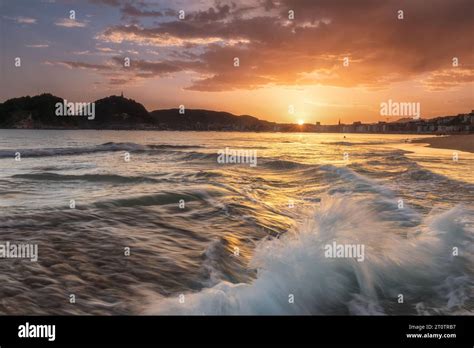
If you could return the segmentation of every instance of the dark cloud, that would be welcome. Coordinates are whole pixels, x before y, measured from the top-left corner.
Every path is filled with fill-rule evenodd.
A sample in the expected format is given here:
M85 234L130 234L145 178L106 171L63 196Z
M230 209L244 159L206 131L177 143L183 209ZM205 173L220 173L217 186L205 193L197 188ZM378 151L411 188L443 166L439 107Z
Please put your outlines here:
M164 16L164 13L160 11L152 10L141 9L131 4L126 3L121 9L121 12L124 17L128 17L126 16L133 17L160 17Z
M197 70L196 62L188 61L161 61L155 62L144 60L132 59L129 66L124 66L124 57L115 56L111 58L103 64L99 64L74 61L58 61L56 62L46 61L45 64L50 65L62 66L72 69L83 69L97 72L105 78L110 85L116 85L136 82L141 79L161 77L174 73L187 70Z
M469 81L468 74L440 74L451 67L452 57L456 56L464 63L463 69L472 72L474 57L473 45L471 36L474 29L472 18L473 5L472 0L432 0L428 3L422 0L370 0L348 1L320 0L258 0L238 5L223 1L208 9L187 14L186 20L171 20L149 27L137 24L111 26L98 37L102 40L117 42L134 42L141 45L182 46L181 60L185 61L191 56L185 49L199 45L203 48L186 67L202 74L204 78L196 80L190 89L208 91L255 88L270 84L280 85L295 84L319 84L339 86L364 86L374 88L384 87L393 82L415 79L423 75L432 75L431 84L441 81L437 86L448 87ZM144 11L130 5L130 13L140 14ZM240 60L240 68L235 68L232 61L237 56ZM290 10L295 12L295 19L290 21L287 14ZM397 19L398 10L403 10L404 20ZM342 63L347 56L350 66L344 67ZM150 76L161 71L149 71Z
M268 11L276 8L277 7L274 1L272 0L263 0L262 2L264 9Z
M213 21L217 21L225 19L231 14L231 8L228 4L224 5L217 4L215 8L211 7L206 11L199 11L191 14L190 17L192 21L203 22Z
M143 60L132 60L130 66L130 67L125 68L134 71L148 77L149 75L156 76L160 76L166 74L182 71L185 67L180 66L179 62L175 63L166 61L154 62ZM124 58L120 57L115 57L112 59L116 64L118 66L123 65Z

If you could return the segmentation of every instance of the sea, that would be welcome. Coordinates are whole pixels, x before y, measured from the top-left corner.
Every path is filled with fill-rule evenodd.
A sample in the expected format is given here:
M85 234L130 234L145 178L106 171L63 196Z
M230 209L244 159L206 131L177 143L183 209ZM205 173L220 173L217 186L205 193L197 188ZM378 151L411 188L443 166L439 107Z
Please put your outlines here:
M0 243L4 251L0 258L0 315L416 315L474 315L474 154L452 150L433 149L412 141L421 135L275 133L64 130L0 130ZM37 246L37 261L15 253L6 246Z

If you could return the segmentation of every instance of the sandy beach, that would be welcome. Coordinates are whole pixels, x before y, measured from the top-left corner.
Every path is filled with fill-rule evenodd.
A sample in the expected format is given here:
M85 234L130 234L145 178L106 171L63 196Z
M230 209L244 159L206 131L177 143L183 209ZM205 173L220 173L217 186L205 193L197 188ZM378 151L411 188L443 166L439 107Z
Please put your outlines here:
M468 152L474 153L474 134L469 134L465 135L454 135L439 137L433 137L414 140L411 142L416 143L428 143L429 147L446 149L450 149Z

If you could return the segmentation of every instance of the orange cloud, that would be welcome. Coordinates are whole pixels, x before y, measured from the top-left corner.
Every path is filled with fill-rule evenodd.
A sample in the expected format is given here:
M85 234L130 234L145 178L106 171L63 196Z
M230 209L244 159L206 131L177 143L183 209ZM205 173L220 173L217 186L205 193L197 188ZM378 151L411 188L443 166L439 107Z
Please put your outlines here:
M474 31L473 22L469 14L472 7L470 0L432 0L429 7L421 0L402 2L393 0L381 1L376 0L346 1L281 0L277 1L255 1L253 7L219 5L206 11L191 12L184 20L173 19L148 27L135 24L109 27L97 36L98 40L115 43L128 43L147 46L182 47L180 58L185 61L189 56L186 48L202 47L201 53L197 54L190 65L194 71L202 75L187 89L207 91L251 89L269 85L301 85L364 86L370 88L383 88L391 83L406 80L411 80L428 73L438 74L449 66L453 55L461 56L464 61L473 61L474 55L469 33ZM403 9L405 17L402 21L397 18L398 9ZM237 57L241 60L240 68L236 69L232 60ZM472 81L467 78L457 78L454 83L466 83ZM296 14L292 21L288 16L290 10ZM349 65L343 66L344 57L348 59ZM449 85L437 84L441 88Z

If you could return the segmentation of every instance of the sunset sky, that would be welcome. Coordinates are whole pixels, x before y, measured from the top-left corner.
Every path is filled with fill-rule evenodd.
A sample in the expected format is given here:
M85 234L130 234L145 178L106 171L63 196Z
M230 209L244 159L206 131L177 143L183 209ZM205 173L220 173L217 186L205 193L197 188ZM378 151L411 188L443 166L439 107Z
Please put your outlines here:
M1 71L0 101L19 96L49 92L72 101L90 101L121 92L145 105L148 110L177 107L182 103L188 108L203 108L251 115L276 122L319 122L326 124L359 120L364 122L386 120L380 113L380 103L390 99L400 102L420 102L422 117L455 114L474 110L474 4L472 0L346 0L194 0L81 0L0 0L0 26ZM15 67L15 57L21 57L21 67ZM130 58L130 67L124 67L125 56ZM185 11L185 19L178 19L180 9ZM71 9L75 11L76 20L69 19ZM459 66L453 67L453 57L458 58ZM403 19L398 19L398 10L403 10ZM234 67L234 58L239 58L239 67ZM289 11L294 11L294 19L289 19ZM349 66L343 66L345 56L349 61ZM294 114L289 113L290 104L294 109Z

